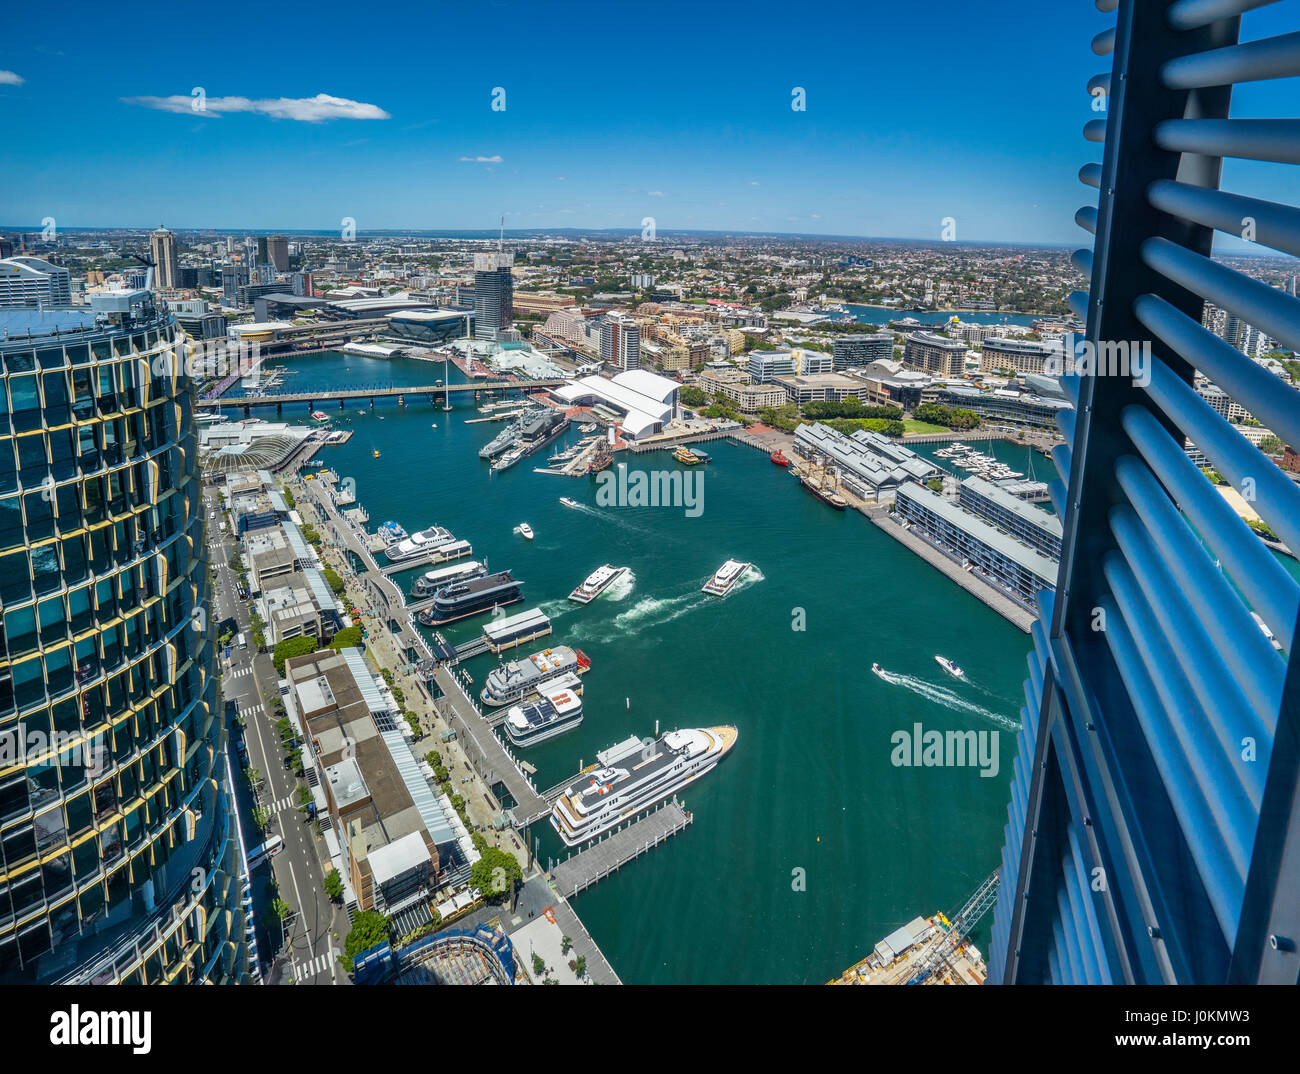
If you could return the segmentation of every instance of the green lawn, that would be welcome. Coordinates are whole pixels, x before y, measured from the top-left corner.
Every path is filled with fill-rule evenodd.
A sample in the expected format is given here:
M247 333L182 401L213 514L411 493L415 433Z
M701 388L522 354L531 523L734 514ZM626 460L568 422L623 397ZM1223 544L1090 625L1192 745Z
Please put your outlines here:
M912 419L908 419L903 422L905 428L906 434L930 433L944 433L950 431L946 427Z

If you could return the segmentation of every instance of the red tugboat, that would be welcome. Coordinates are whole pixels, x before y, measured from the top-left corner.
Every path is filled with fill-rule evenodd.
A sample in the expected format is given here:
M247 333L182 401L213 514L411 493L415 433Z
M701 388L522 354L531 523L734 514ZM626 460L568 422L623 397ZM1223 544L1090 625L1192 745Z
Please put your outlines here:
M780 448L770 454L770 458L771 462L779 467L788 468L790 464L790 460L784 455Z

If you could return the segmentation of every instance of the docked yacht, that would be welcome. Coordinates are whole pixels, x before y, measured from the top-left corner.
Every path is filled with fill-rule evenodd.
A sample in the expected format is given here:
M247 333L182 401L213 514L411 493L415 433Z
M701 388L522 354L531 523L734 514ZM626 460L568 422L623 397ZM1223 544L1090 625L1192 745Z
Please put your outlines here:
M435 592L432 607L418 614L417 619L423 626L437 626L486 612L515 603L523 599L521 588L523 584L514 578L508 570L450 584Z
M715 767L719 760L735 745L739 732L733 725L669 731L651 743L633 736L597 754L597 765L583 773L563 790L553 808L550 822L567 846L576 846L589 841L673 795Z
M512 744L519 747L532 746L575 729L582 722L583 716L582 700L578 695L566 688L541 693L535 701L511 707L504 723L504 729Z
M725 596L744 576L751 568L753 564L728 559L702 588L703 592L713 595Z
M439 568L426 572L415 581L411 593L411 598L415 600L423 599L432 595L440 588L453 582L467 580L479 577L487 572L486 564L471 561L466 563Z
M560 645L533 654L528 657L503 663L488 673L479 697L487 706L496 707L512 703L540 690L542 685L570 674L581 675L591 668L590 661L584 651Z
M578 586L570 593L568 599L583 604L588 604L616 581L627 573L628 567L616 567L606 564L594 571Z
M384 553L389 562L393 563L425 557L439 548L455 540L454 536L446 528L435 526L413 534L406 538L389 544L385 549Z

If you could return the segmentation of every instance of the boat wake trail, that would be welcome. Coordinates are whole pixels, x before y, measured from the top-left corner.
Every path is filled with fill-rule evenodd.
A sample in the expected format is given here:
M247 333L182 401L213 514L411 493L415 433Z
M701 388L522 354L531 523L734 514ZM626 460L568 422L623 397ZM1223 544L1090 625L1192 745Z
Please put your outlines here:
M611 602L623 601L632 593L636 580L635 574L629 567L622 576L612 583L608 587L599 599Z
M968 700L950 690L913 676L882 670L880 677L890 684L902 687L928 700L951 710L977 716L991 722L1004 730L1017 733L1023 728L1019 721L1011 719Z

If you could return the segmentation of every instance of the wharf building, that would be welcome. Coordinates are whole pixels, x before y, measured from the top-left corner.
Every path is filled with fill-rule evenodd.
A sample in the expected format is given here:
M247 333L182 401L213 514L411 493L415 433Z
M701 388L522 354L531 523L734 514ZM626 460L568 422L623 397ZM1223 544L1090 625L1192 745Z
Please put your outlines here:
M964 341L948 338L925 332L918 332L906 337L903 363L908 367L934 376L945 377L962 377L965 372L965 355L967 347Z
M1040 590L1054 591L1058 563L967 508L960 498L956 501L918 484L910 483L898 489L894 504L893 521L919 536L970 571L999 588L1022 606L1032 610ZM1029 510L1039 510L1026 504Z
M801 407L809 402L820 401L841 401L850 397L862 398L864 385L860 379L837 373L824 372L804 375L778 376L773 378L773 383L782 388L788 400Z
M923 482L942 475L940 469L908 448L876 432L861 430L847 436L822 423L801 424L796 432L792 449L799 457L810 462L825 462L836 469L844 486L855 495L865 500L887 502L893 499L899 488L910 482Z
M286 713L303 737L303 765L313 773L312 791L328 853L344 882L344 904L352 911L377 911L396 918L400 934L433 922L429 909L440 888L468 877L470 867L479 855L449 799L432 785L432 771L414 755L399 704L380 678L367 667L362 649L346 647L339 651L325 650L286 660Z
M90 310L0 310L0 646L0 982L47 984L236 983L249 978L249 941L243 906L246 865L231 794L226 732L207 617L211 608L191 385L156 358L177 343L174 320L143 290L92 295Z

